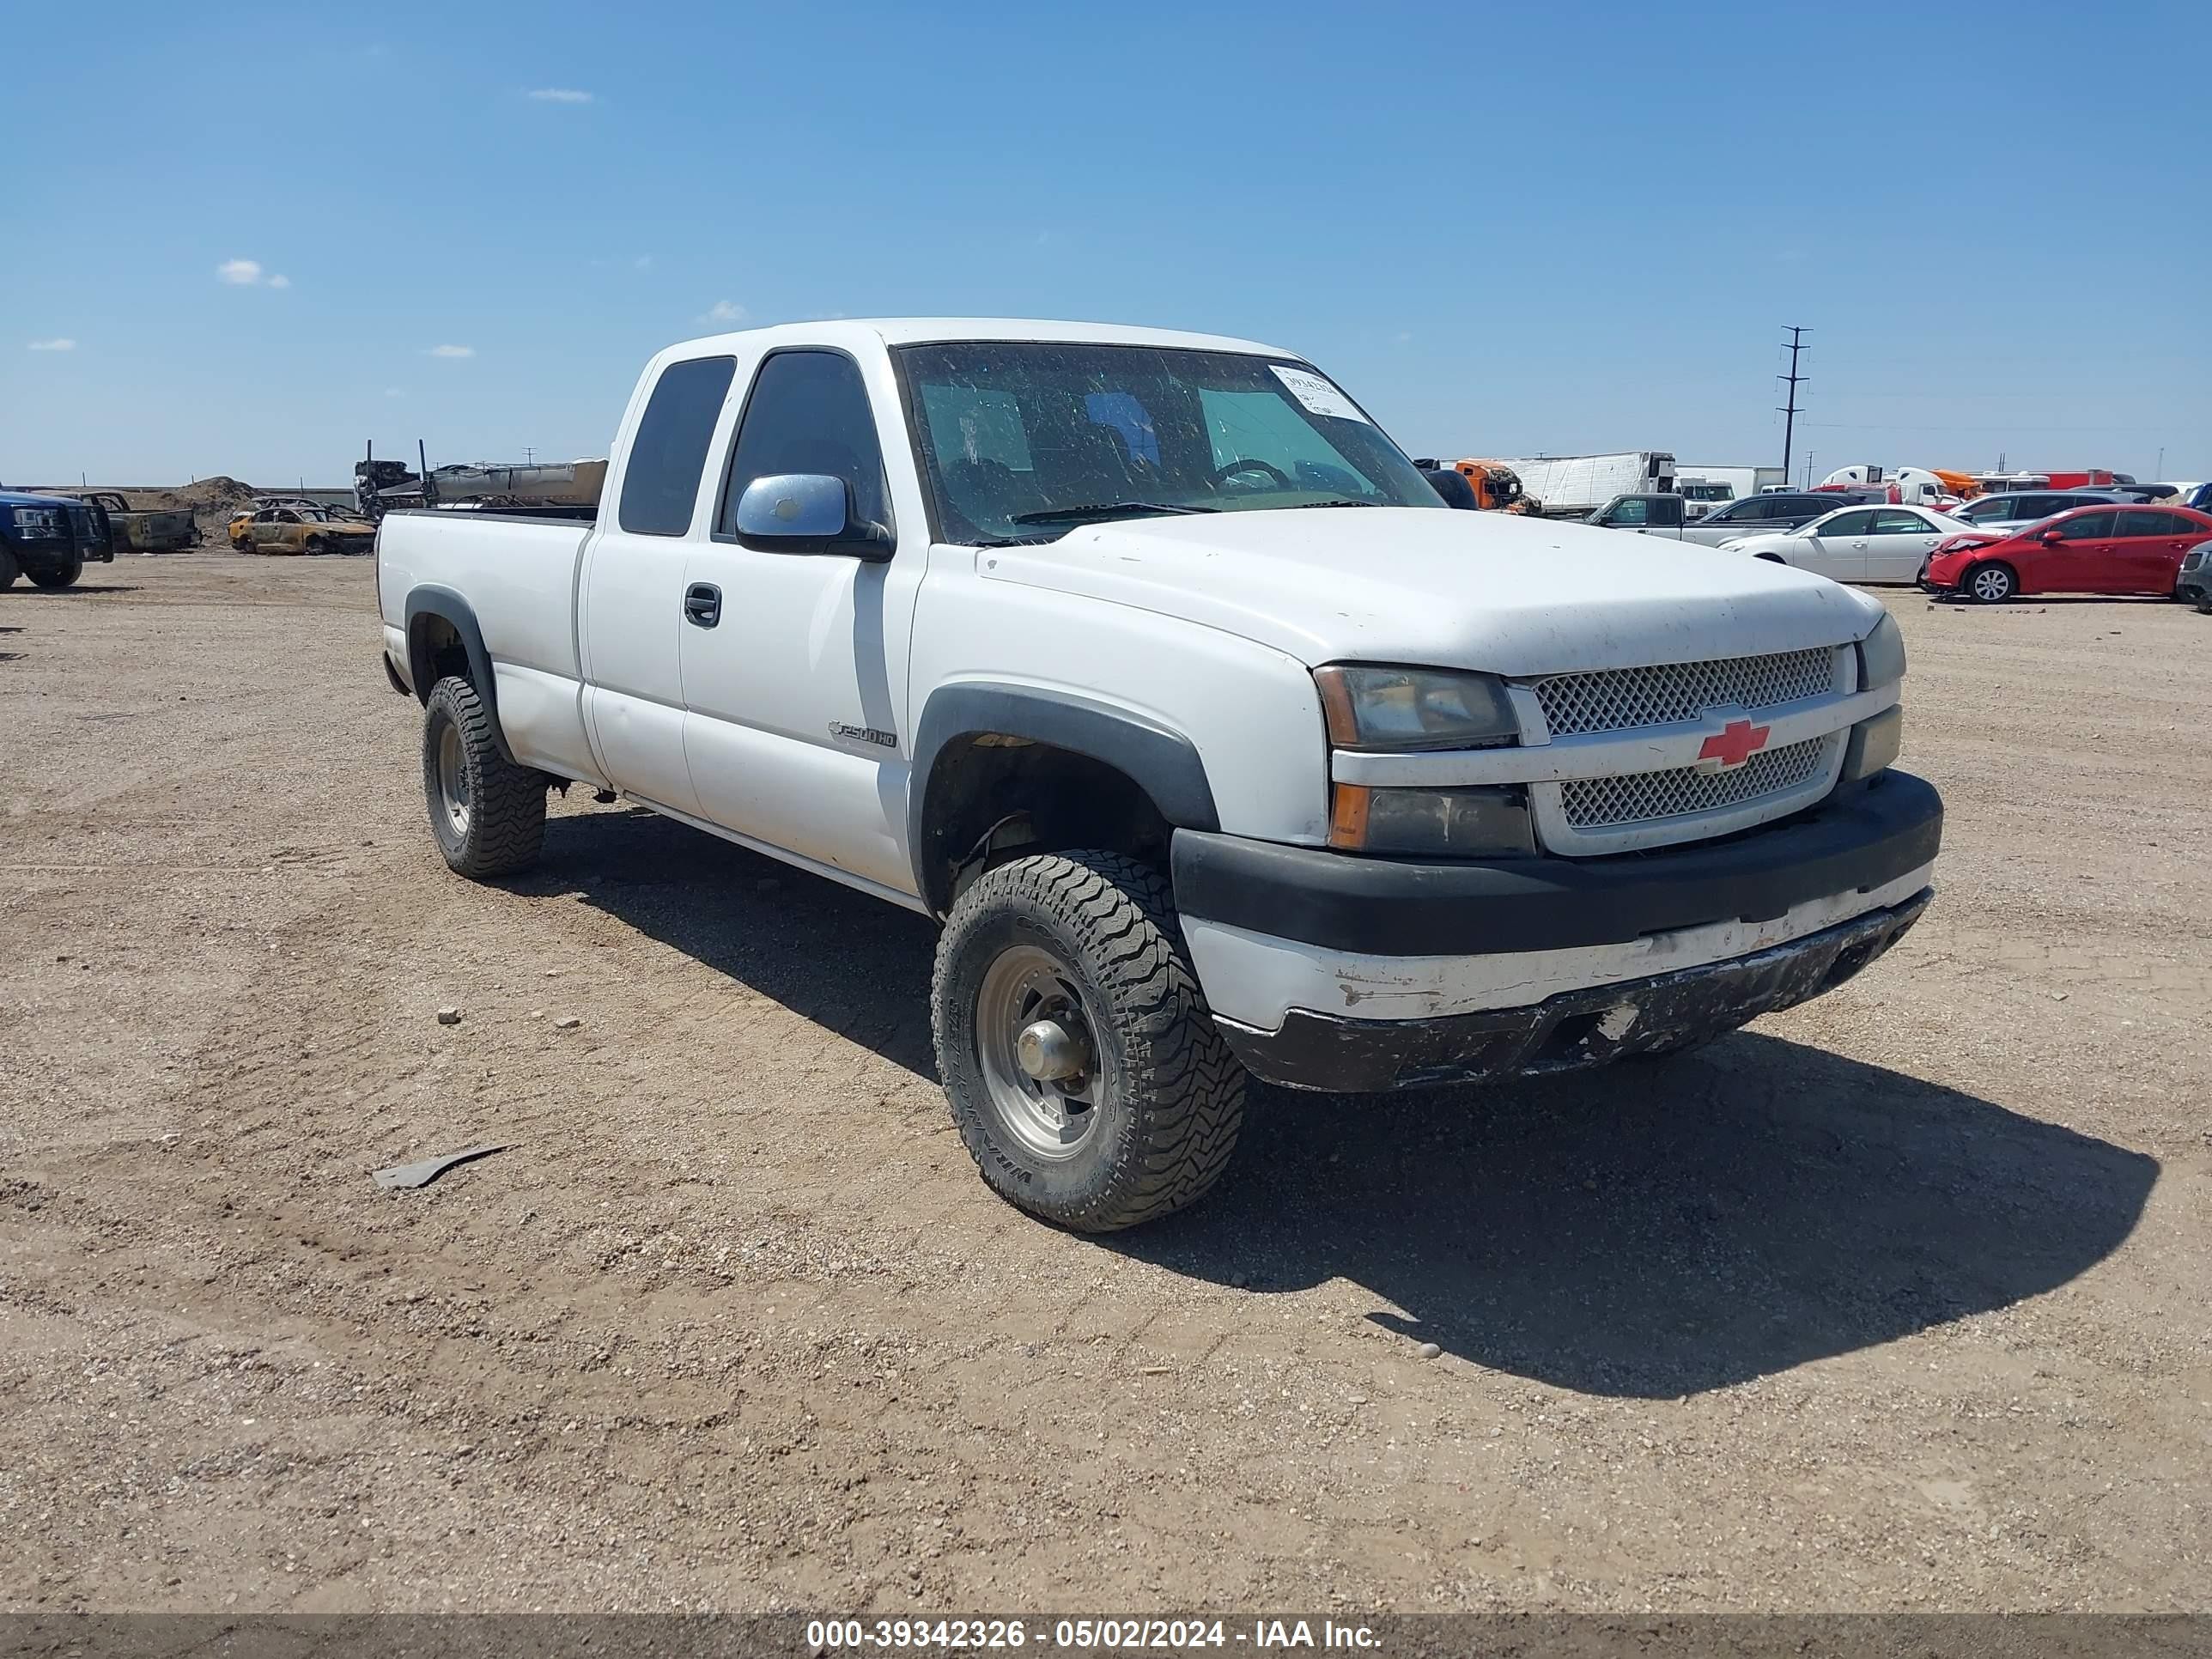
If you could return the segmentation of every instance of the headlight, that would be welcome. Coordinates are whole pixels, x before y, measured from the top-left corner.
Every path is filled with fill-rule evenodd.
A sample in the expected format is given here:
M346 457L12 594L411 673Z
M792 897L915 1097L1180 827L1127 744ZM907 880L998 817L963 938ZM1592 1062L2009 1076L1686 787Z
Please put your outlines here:
M57 538L62 534L62 513L60 509L17 506L10 509L15 527L27 538L36 539Z
M1893 616L1885 614L1868 637L1858 643L1858 688L1863 690L1894 683L1902 678L1906 672L1906 656L1901 633Z
M1520 729L1502 681L1490 675L1381 666L1336 665L1316 670L1316 676L1331 744L1340 749L1399 751L1492 746L1516 742Z
M1530 856L1535 852L1533 829L1525 791L1510 786L1428 789L1370 787L1340 783L1334 785L1329 845L1341 850L1376 854L1466 859Z

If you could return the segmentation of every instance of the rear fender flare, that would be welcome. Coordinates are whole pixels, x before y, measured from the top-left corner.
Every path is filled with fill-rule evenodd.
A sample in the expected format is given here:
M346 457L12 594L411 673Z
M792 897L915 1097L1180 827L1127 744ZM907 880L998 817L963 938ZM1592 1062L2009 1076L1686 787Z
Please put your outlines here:
M451 625L458 635L469 660L471 681L490 720L495 740L503 758L514 761L498 716L496 684L492 659L483 641L482 629L468 601L453 589L426 584L410 590L405 603L405 625L410 673L417 702L426 704L434 682L428 629L422 624L429 617L438 617Z

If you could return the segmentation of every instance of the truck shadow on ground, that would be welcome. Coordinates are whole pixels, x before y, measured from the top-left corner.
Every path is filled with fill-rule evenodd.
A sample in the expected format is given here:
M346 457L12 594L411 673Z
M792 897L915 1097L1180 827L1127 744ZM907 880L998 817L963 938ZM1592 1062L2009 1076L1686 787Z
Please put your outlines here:
M1595 1395L1666 1399L1728 1386L2014 1304L2062 1286L2113 1252L2131 1233L2160 1169L2152 1158L2014 1112L1970 1094L1769 1036L1744 1031L1690 1056L1491 1087L1347 1098L1254 1088L1240 1149L1229 1173L1203 1205L1152 1227L1082 1243L1204 1280L1279 1294L1341 1277L1385 1303L1374 1322L1489 1368ZM921 1076L934 1078L926 1014L934 929L927 921L647 813L564 815L549 824L546 864L524 890L567 891Z

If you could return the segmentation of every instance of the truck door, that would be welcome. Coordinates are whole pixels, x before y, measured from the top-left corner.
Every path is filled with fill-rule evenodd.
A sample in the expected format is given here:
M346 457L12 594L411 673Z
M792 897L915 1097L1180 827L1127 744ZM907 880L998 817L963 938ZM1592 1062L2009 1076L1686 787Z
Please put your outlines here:
M700 815L684 748L684 708L680 668L686 568L695 529L702 535L710 507L701 506L702 476L734 375L735 359L722 356L672 362L663 371L637 421L623 466L618 500L604 501L582 576L580 624L586 722L605 771L619 788L684 813Z
M693 607L682 628L681 654L690 773L703 815L725 829L902 895L915 892L905 830L908 740L904 692L915 588L927 553L927 535L910 529L902 551L882 562L847 554L770 552L740 546L733 532L738 499L755 478L787 474L830 475L847 481L858 517L893 524L884 458L885 442L904 441L894 405L883 431L858 363L839 349L802 348L774 352L761 360L729 451L710 537L694 545L685 579Z

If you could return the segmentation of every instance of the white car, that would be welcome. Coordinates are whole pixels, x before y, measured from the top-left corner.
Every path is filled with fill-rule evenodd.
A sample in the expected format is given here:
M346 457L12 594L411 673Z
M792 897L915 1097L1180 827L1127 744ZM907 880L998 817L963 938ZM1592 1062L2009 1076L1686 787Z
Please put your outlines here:
M623 855L546 813L547 788L580 781L942 922L929 1015L952 1118L988 1182L1023 1208L1080 1231L1130 1226L1192 1202L1227 1164L1249 1072L1291 1087L1360 1091L1549 1072L1678 1051L1832 988L1881 955L1928 905L1942 811L1935 789L1896 769L1905 657L1899 626L1869 595L1795 571L1521 515L1453 511L1348 394L1296 354L1240 340L1086 324L959 319L799 324L687 342L648 363L615 440L594 525L496 513L390 512L378 534L384 652L392 683L423 702L422 779L435 845L456 872L484 879L526 868L550 837L566 866ZM866 1111L821 1133L865 1136L889 1157L897 1125Z
M1915 581L1923 562L1941 541L1952 535L1973 532L1976 526L1927 507L1893 505L1851 506L1832 512L1790 532L1742 538L1721 544L1721 550L1743 553L1848 582L1911 584Z

